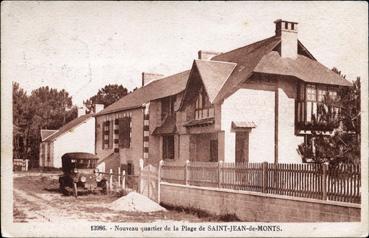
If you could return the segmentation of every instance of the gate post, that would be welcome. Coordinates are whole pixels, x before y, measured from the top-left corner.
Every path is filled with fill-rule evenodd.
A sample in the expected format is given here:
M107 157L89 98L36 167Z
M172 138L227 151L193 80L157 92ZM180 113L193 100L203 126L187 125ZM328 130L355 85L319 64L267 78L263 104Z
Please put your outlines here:
M125 189L126 178L124 177L126 177L125 172L125 170L123 170L122 173L122 188Z
M223 161L219 161L218 164L218 188L221 188L222 184L221 186L222 177L222 173Z
M110 193L113 189L113 174L112 169L110 169L109 174L109 187Z
M160 192L161 186L160 188L161 180L161 170L164 162L165 161L161 160L160 159L157 173L157 201L159 205L160 201Z
M119 166L118 169L118 187L121 188L121 170Z
M268 169L267 171L268 164L267 162L263 162L262 167L262 192L265 193L267 192L268 178Z
M142 157L139 161L139 172L138 191L140 193L142 193L142 181L143 177L142 179L143 164L143 160Z
M188 185L189 183L189 167L188 169L190 161L188 160L186 160L185 167L185 185Z
M322 198L323 200L327 200L327 164L323 164L322 168L323 170L322 177L323 175L322 182Z

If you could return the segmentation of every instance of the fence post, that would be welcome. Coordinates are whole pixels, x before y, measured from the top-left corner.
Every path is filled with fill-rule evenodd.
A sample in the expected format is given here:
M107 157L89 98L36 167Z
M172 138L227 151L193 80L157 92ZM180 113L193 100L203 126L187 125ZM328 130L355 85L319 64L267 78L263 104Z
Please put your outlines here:
M160 193L161 185L160 187L161 181L161 171L163 164L163 162L165 161L161 160L160 159L158 168L157 183L157 202L160 203Z
M123 170L122 173L122 188L125 189L126 179L125 170Z
M263 162L262 167L262 192L265 193L267 192L268 178L268 169L267 171L268 164L267 162Z
M121 170L119 166L118 169L118 187L121 188Z
M113 189L113 173L111 168L109 171L109 187L110 193Z
M28 171L29 161L27 158L25 161L25 170Z
M143 160L142 157L139 161L139 174L138 189L139 193L142 193L142 181L143 177L142 179L143 164Z
M185 167L185 185L188 185L189 183L189 169L188 169L190 161L188 160L186 160Z
M322 198L323 200L327 200L327 164L323 164L323 168L322 172L323 170L322 177L323 175L322 184Z
M218 188L221 188L222 184L221 186L222 177L222 173L223 161L219 161L218 164Z

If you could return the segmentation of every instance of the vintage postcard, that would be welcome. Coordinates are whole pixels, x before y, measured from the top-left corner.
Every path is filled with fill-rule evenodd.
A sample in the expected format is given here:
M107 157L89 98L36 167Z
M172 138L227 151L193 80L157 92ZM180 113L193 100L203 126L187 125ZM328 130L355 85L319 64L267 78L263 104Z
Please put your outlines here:
M310 2L173 2L47 1L2 1L1 7L1 230L4 237L315 237L367 237L368 232L368 3L356 1Z

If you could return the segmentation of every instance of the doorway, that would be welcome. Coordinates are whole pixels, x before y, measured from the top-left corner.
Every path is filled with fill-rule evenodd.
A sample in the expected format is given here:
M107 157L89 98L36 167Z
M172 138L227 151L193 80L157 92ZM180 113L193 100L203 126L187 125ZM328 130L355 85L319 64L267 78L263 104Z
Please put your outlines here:
M236 163L248 163L249 161L249 132L245 131L240 131L236 132L236 151L235 149L236 157Z

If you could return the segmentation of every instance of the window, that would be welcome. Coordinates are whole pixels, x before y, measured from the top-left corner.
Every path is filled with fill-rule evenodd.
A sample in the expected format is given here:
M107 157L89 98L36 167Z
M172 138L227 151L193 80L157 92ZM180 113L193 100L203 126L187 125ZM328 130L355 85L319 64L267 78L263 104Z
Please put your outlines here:
M134 166L132 162L130 160L127 164L127 175L133 175L134 173Z
M163 136L163 159L174 159L174 136L172 135L170 136Z
M119 147L122 148L130 148L130 140L131 128L130 123L131 125L131 118L129 117L119 118Z
M106 121L104 122L103 123L103 128L102 126L103 131L102 135L103 139L102 137L103 144L102 145L103 149L109 149L113 147L113 123L110 121Z
M328 92L329 97L334 100L337 98L337 93L336 89L330 88Z
M334 113L331 118L336 118L338 115L339 108L336 106L326 102L328 95L330 99L335 99L337 96L337 88L333 87L329 87L325 85L319 84L316 85L312 84L306 84L306 86L302 83L300 83L299 86L300 87L298 95L299 100L297 101L296 108L297 111L296 116L296 121L303 124L310 123L314 121L314 120L318 123L326 123L326 119L321 115L324 115L324 111L333 111Z
M210 140L210 161L213 162L217 162L218 160L218 141L216 140Z
M174 113L174 107L175 97L171 96L172 97L168 97L161 100L161 109L162 113L161 115L161 119L164 120L167 116L175 114Z
M210 102L207 96L206 91L202 88L201 88L198 95L196 102L195 109L195 119L199 119L208 118L214 117L214 108L212 104Z
M51 152L50 147L51 147L49 142L48 144L47 142L47 162L50 162L51 160Z
M316 87L317 86L313 85L308 84L306 87L307 101L316 101Z

